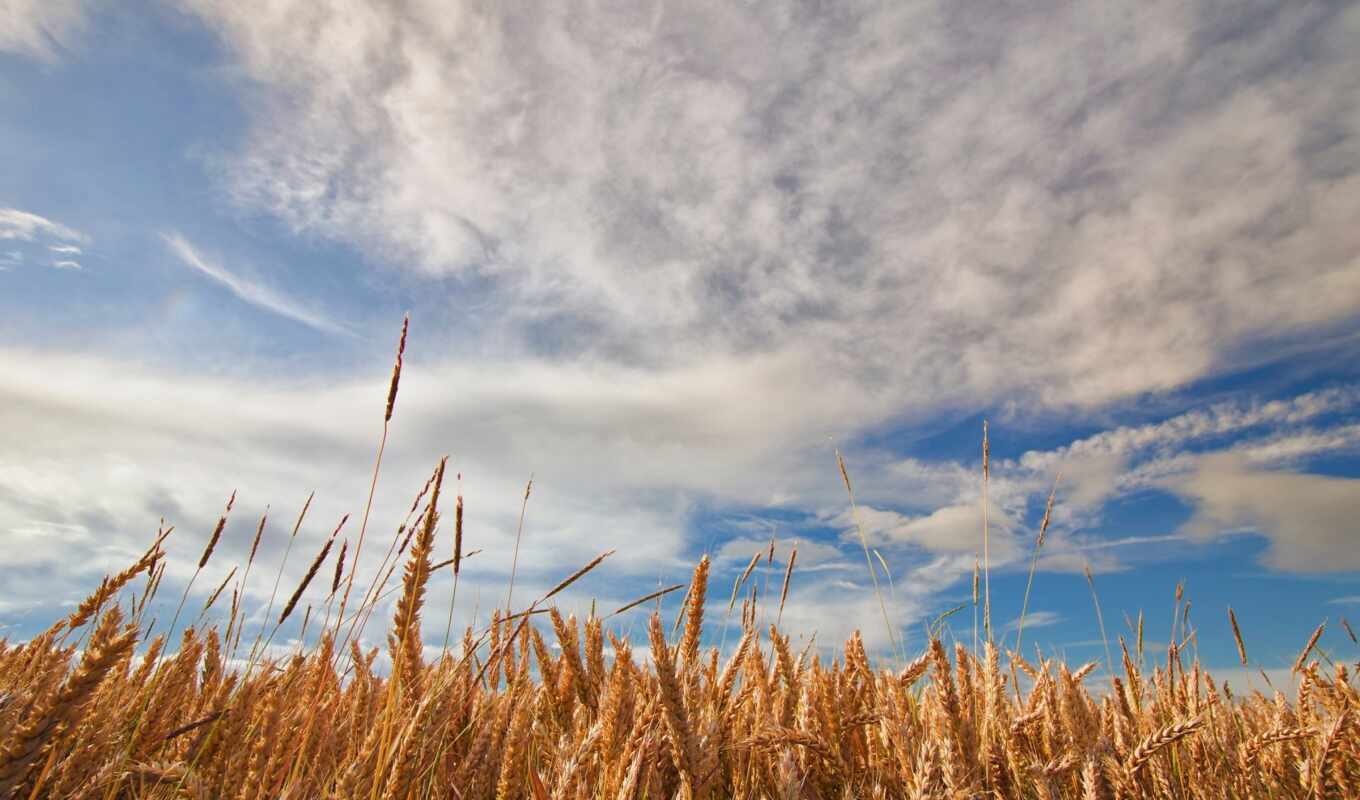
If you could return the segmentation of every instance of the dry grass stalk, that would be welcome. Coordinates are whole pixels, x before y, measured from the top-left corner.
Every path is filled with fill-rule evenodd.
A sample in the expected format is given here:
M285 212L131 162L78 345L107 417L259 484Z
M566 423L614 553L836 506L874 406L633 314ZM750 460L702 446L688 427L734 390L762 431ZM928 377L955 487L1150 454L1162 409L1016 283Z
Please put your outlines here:
M316 492L311 492L305 501L289 537L289 541L279 567L266 611L266 620L272 616L272 609L278 593L282 575L287 563L294 542Z
M210 596L204 607L204 612L210 609L214 604L230 580L236 573L238 567L233 567L231 570Z
M1248 659L1241 631L1233 609L1229 606L1228 614L1232 631L1239 656L1239 659L1244 669L1248 669Z
M253 539L247 562L247 570L253 562L257 553L264 529L266 525L269 511L268 505L258 524L256 533Z
M380 440L361 526L351 567L337 617L337 628L343 622L364 542L373 499L375 493L400 381L401 372L409 327L410 317L408 313L404 317L392 376L389 385Z
M978 652L978 630L981 572L980 560L975 551L975 560L972 578L973 633L973 649L974 653Z
M643 604L678 590L682 588L686 588L687 584L674 584L674 585L661 589L638 598L613 611L609 616L615 616L623 613Z
M510 575L508 583L505 609L508 614L512 607L513 590L518 561L518 555L522 538L524 521L527 510L527 503L531 495L533 484L533 475L531 474L525 488L518 522Z
M1316 645L1322 634L1325 628L1325 620L1314 631L1303 649L1297 658L1291 669L1291 673L1296 674L1302 670L1309 654Z
M838 450L836 456L841 475L850 501L852 516L855 522L857 532L862 545L866 561L866 565L870 573L875 592L889 637L895 651L899 650L895 629L889 617L875 570L869 557L869 548L863 526L860 521L853 490L844 459Z
M280 626L290 616L307 587L315 576L328 554L335 540L335 534L332 534L318 553L308 570L304 578L295 590L281 613L278 623ZM343 526L348 514L341 521L340 525Z
M792 549L787 565L783 581L778 612L777 620L782 622L782 615L787 598L790 585L791 578L797 557L797 544L795 543Z
M739 577L734 583L730 601L729 602L728 613L730 613L735 605L735 601L741 589L758 564L762 554L757 551L752 557L750 561Z
M1357 635L1346 618L1343 615L1340 619L1341 624L1354 644L1360 644L1360 639L1357 639Z
M1015 650L1020 653L1025 619L1038 561L1050 523L1056 497L1057 490L1063 474L1059 472L1056 476L1046 503L1045 512L1041 522L1040 529L1035 541L1018 624Z
M233 506L237 493L233 491L227 503L226 508L223 514L219 519L211 535L207 545L198 563L198 568L203 569L211 557L224 529L229 514Z
M1083 572L1091 593L1099 628L1104 646L1107 662L1107 668L1113 675L1113 664L1108 639L1106 635L1101 607L1094 584L1094 579L1089 564L1083 564Z
M404 316L393 373L390 381L384 415L384 422L391 422L399 386L410 320L409 314Z
M598 556L558 584L541 598L538 602L542 603L564 590L595 568L606 559L613 555L616 551L611 549Z
M348 545L347 537L342 543L342 547L337 558L336 566L332 581L331 594L334 595L338 590L340 582L343 576L343 572Z
M983 582L984 606L983 619L986 638L989 643L993 641L990 598L989 499L990 465L990 450L988 430L988 422L983 420L982 454L982 470L983 474L982 497L983 541Z

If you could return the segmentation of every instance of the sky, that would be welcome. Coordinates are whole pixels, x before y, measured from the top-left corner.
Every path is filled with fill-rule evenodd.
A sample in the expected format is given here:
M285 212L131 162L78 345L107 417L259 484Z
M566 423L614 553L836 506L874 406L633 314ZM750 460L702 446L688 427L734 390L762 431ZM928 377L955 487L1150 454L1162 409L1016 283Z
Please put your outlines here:
M0 634L19 641L41 630L146 547L162 519L175 526L164 590L169 617L231 492L237 495L217 554L188 591L200 603L244 557L267 509L259 568L240 589L251 624L259 624L303 500L316 494L281 574L293 583L345 513L352 554L369 488L400 321L412 317L404 370L359 568L371 572L440 456L465 499L468 560L456 599L459 624L482 620L512 592L523 603L608 548L618 552L562 598L580 616L685 580L702 554L714 563L708 611L719 644L733 579L774 538L775 558L756 572L761 592L776 596L793 546L799 551L784 612L765 600L763 617L829 650L858 628L878 659L915 654L938 616L946 636L972 642L974 565L985 545L994 635L1013 647L1029 570L1036 565L1022 645L1085 663L1145 614L1149 650L1167 646L1179 583L1191 605L1186 644L1220 675L1240 670L1226 614L1234 607L1255 669L1284 672L1320 621L1324 656L1356 656L1340 618L1360 616L1360 56L1360 5L1342 2L997 3L993 2L409 2L4 0L0 39ZM452 579L433 578L428 607L447 614ZM647 609L611 618L618 632L641 632ZM1035 537L1056 484L1050 527L1035 560ZM435 555L452 555L451 526L442 525ZM853 514L836 455L842 453L857 503ZM991 449L984 507L983 422ZM303 599L321 608L328 586Z

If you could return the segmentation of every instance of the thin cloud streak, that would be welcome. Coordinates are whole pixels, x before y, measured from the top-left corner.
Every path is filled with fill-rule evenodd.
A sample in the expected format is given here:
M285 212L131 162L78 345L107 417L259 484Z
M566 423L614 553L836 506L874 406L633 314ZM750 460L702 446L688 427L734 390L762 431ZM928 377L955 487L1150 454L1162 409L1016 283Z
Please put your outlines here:
M232 273L218 265L204 259L184 237L177 233L165 233L162 237L173 253L186 265L206 276L227 289L239 299L253 306L290 319L324 333L354 336L353 332L344 326L305 308L292 299L279 294L272 289Z
M30 242L40 238L53 238L64 241L85 242L89 240L85 234L40 215L14 208L0 208L0 240L16 240ZM59 252L68 252L52 247Z
M1023 621L1027 629L1055 626L1064 621L1064 617L1060 613L1049 611L1034 611L1027 614ZM1006 623L1003 629L1006 633L1016 632L1020 625L1020 618L1018 617Z

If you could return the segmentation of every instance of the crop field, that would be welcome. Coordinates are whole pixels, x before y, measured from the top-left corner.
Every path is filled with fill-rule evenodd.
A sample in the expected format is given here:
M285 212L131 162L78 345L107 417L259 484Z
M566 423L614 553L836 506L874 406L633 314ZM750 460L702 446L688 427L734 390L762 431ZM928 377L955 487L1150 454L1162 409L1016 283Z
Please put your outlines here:
M135 659L146 599L156 593L161 541L42 636L0 649L0 731L5 731L0 783L6 797L710 798L715 797L1109 798L1353 797L1360 786L1360 699L1346 665L1321 667L1306 649L1298 658L1298 692L1234 694L1174 648L1141 669L1142 654L1123 651L1123 670L1105 686L1089 686L1096 664L1034 663L986 644L977 655L961 643L950 652L938 638L901 670L876 667L856 634L830 659L793 649L778 628L758 629L748 600L739 644L726 655L701 645L708 576L707 558L695 570L676 635L653 613L646 642L618 641L601 618L562 618L549 595L481 630L464 630L461 643L433 661L421 656L423 601L438 510L438 483L407 550L397 610L388 628L389 676L374 674L375 649L363 652L340 623L325 629L315 647L283 658L252 657L234 669L240 628L188 627L176 643L157 638ZM122 605L114 599L135 582L146 586ZM540 632L539 619L550 624L553 647Z

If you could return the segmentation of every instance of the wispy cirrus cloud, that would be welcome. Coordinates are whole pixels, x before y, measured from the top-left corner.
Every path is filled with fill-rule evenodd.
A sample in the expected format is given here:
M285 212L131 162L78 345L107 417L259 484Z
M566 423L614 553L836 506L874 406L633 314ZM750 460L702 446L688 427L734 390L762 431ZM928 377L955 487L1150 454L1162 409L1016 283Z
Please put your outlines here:
M4 13L0 15L0 52L11 52L48 62L56 61L59 55L70 46L73 38L84 28L88 4L83 0L7 0Z
M1026 615L1024 619L1024 625L1026 629L1056 626L1064 621L1064 617L1060 613L1052 611L1034 611ZM1019 631L1021 619L1017 618L1006 623L1003 630L1008 633Z
M90 237L77 230L38 214L14 208L0 208L0 239L20 243L20 247L32 250L45 244L49 254L55 254L45 263L56 269L78 270L82 267L75 257L83 253L82 246L90 242ZM25 262L23 249L7 252L0 260L0 266L16 266Z
M295 300L286 296L263 284L231 272L200 254L183 236L177 233L164 233L162 238L173 253L186 265L226 288L239 299L248 304L292 320L322 332L331 334L354 335L348 327L305 307Z
M14 208L0 208L0 239L16 240L30 242L41 239L54 239L72 242L84 242L89 239L82 233L55 221L34 213Z
M1114 427L1048 450L1036 450L992 463L991 500L992 565L1004 569L1026 566L1036 532L1032 514L1042 509L1058 473L1062 474L1051 526L1038 566L1043 571L1078 572L1089 565L1096 572L1126 569L1131 556L1146 557L1147 545L1175 546L1171 552L1211 540L1221 532L1249 532L1263 536L1272 546L1265 562L1274 569L1292 572L1344 571L1358 568L1348 543L1353 527L1346 521L1351 509L1360 508L1360 481L1309 474L1300 468L1315 458L1360 453L1360 396L1354 386L1341 386L1269 401L1243 400L1190 410L1152 423ZM981 473L977 464L886 458L869 453L857 493L861 496L860 519L871 542L890 553L903 548L940 555L973 553L981 548ZM1194 518L1183 528L1154 528L1129 536L1103 530L1107 504L1149 490L1169 493L1190 505ZM842 538L852 542L857 535L847 513L839 509L826 520L845 531ZM971 572L971 562L952 562L958 580ZM901 495L918 499L909 508L893 507ZM1289 548L1292 556L1280 556L1278 548ZM1284 501L1297 491L1299 502Z
M1246 342L1354 319L1360 304L1360 233L1352 222L1360 213L1360 56L1350 44L1360 9L1342 4L1147 4L1120 16L1080 4L1040 3L993 14L967 3L852 3L823 7L773 0L738 5L698 3L650 8L606 3L545 13L512 4L358 12L276 0L265 14L243 6L188 0L262 92L252 97L253 126L241 149L222 155L219 169L237 201L306 231L344 241L422 277L454 275L479 281L499 309L497 334L563 355L661 365L694 362L707 353L791 352L808 370L858 386L867 402L855 417L870 425L904 410L1005 400L1088 406L1175 387L1232 366Z

